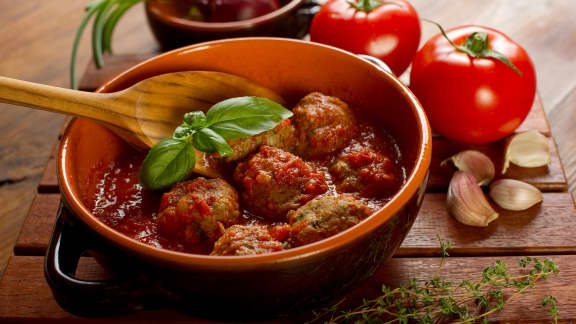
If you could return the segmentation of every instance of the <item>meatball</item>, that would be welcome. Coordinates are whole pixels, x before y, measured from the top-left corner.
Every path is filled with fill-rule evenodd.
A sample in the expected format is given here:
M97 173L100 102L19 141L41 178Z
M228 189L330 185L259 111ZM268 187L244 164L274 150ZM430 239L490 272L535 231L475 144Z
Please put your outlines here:
M271 219L283 219L288 211L295 209L328 190L323 173L319 172L314 166L294 155L277 148L264 145L259 148L258 152L249 157L246 161L239 163L234 173L234 179L240 187L243 202L250 211L260 216Z
M237 161L256 151L262 145L266 145L276 147L289 152L295 152L297 139L295 135L295 129L290 119L283 119L274 129L252 136L243 138L233 139L228 142L234 151L233 155L226 157L226 161Z
M290 238L291 243L295 246L299 246L315 242L339 233L353 226L371 214L373 211L362 202L348 195L343 195L339 196L326 196L315 198L295 211L288 212L288 220L291 225Z
M298 136L298 151L300 155L307 157L317 157L335 152L347 146L351 139L358 135L358 129L354 115L346 103L335 97L328 96L315 92L303 97L293 110L294 116L294 122Z
M225 227L240 223L240 212L238 200L238 194L232 186L222 179L206 179L201 177L190 181L178 183L168 192L163 195L157 221L159 233L166 237L173 238L184 244L210 244L214 242L222 235Z
M395 192L399 185L400 179L396 172L394 163L391 159L369 147L362 147L341 154L332 165L330 169L334 181L339 192L358 192L365 196L378 197L382 197Z
M223 235L218 239L214 245L214 249L210 255L219 255L223 256L263 254L283 250L284 244L281 242L288 236L289 228L290 227L286 224L269 227L261 225L235 225L227 229Z

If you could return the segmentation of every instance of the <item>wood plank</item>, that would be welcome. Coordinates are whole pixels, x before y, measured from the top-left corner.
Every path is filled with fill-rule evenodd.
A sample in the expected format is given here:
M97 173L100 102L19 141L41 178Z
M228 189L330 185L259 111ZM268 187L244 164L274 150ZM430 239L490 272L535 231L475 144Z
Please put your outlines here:
M576 85L560 101L550 115L550 119L554 127L555 140L560 148L559 152L570 187L569 189L573 198L576 198L576 145L574 145L574 140L576 137L576 127L574 127L576 119Z
M68 313L58 306L53 297L50 289L43 276L43 257L14 256L12 259L0 284L0 320L25 323L59 323L63 321L78 322L82 319ZM506 320L526 319L528 313L530 320L550 320L549 316L540 304L543 297L549 295L555 296L558 301L561 319L576 319L576 284L573 279L576 275L576 256L551 256L550 259L556 262L561 270L559 274L538 283L537 287L510 304L499 314L491 319ZM377 295L382 284L394 286L406 283L409 278L429 279L434 273L440 261L438 258L394 258L379 270L371 279L348 295L347 299L352 303L358 302L364 297L373 297ZM449 257L440 276L455 283L465 279L474 280L481 278L482 269L493 264L497 258L487 257L463 258ZM162 310L145 311L128 315L109 318L91 319L92 323L130 323L144 320L151 323L183 322L204 323L217 323L209 320L201 320L166 309ZM91 260L82 260L78 270L79 276L95 279L106 273ZM498 258L508 263L509 269L515 273L520 257L503 257ZM288 323L285 319L265 323Z
M525 211L518 212L512 211L506 211L498 207L494 206L501 215L486 228L471 227L461 224L448 214L445 194L426 194L421 210L414 225L397 253L398 256L440 256L436 235L451 242L453 247L453 255L507 255L538 254L576 254L576 236L567 229L576 228L576 211L568 194L564 193L545 193L543 202Z
M58 142L54 147L52 151L46 164L39 183L38 186L38 193L58 193L59 191L57 173L57 157L59 145Z
M511 178L521 180L532 184L541 190L549 192L567 191L567 183L562 165L553 138L549 137L551 152L551 161L548 166L536 168L523 168L513 165L511 165L506 174L501 174L503 162L506 141L503 140L498 142L484 145L471 145L453 142L443 137L435 137L433 140L433 154L430 169L430 178L428 188L429 191L440 192L445 192L455 168L449 164L441 167L441 162L463 150L472 149L480 151L484 153L491 158L495 165L496 171L496 179L503 178Z
M550 127L548 122L543 104L540 95L536 94L532 108L530 112L524 121L515 132L521 132L529 130L536 130L546 135L550 136Z
M60 194L38 194L32 203L27 217L24 223L20 234L14 248L15 255L44 255L46 251L52 232L60 202Z
M460 224L448 214L445 203L446 195L438 193L428 193L425 197L422 207L414 225L401 247L397 252L397 256L438 256L440 253L436 239L436 235L452 242L454 255L514 255L527 254L569 254L576 253L576 237L565 229L576 228L576 214L570 196L565 193L545 193L543 203L523 212L505 211L495 206L501 217L485 228L475 228ZM46 250L59 204L59 194L40 194L35 200L15 247L16 254L43 255Z

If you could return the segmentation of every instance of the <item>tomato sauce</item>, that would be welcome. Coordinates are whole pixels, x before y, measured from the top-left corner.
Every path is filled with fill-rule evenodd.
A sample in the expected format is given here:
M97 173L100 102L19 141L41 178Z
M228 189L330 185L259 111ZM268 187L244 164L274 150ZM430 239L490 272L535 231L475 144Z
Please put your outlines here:
M156 222L163 192L156 192L145 190L138 182L138 171L146 154L134 150L127 146L125 151L112 164L95 166L91 172L94 190L85 199L88 208L92 210L93 214L105 224L126 235L138 241L157 247L177 251L206 254L205 247L194 248L166 238L159 234ZM385 132L378 130L373 126L363 121L359 122L360 135L352 140L349 145L338 153L311 160L307 160L317 167L324 174L328 190L324 195L334 195L338 194L330 167L338 157L340 153L366 148L370 148L381 153L390 159L394 166L393 173L397 180L397 187L392 193L374 197L365 197L358 193L349 193L363 201L371 210L376 210L384 206L406 180L406 173L402 163L402 156L393 138ZM274 223L243 209L242 218L244 224L262 224L269 225ZM231 177L228 182L236 187ZM235 165L229 170L231 174Z

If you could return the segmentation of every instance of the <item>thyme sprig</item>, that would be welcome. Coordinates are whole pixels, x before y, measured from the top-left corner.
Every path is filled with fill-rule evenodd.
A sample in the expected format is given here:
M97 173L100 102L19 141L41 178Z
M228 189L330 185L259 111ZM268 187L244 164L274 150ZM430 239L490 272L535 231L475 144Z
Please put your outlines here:
M414 278L410 279L408 284L395 288L383 285L381 295L375 299L365 300L357 308L341 310L344 299L329 307L313 313L314 317L309 323L322 323L326 324L347 323L397 323L404 324L410 322L430 324L442 322L465 323L488 323L488 316L501 311L508 304L531 288L535 288L538 281L559 273L556 263L548 259L541 260L535 257L526 257L521 259L519 263L521 270L516 276L511 274L506 263L497 259L493 265L484 269L479 280L474 281L464 280L457 284L441 279L439 275L446 259L449 255L447 250L451 248L450 243L438 238L440 245L442 258L435 274L430 280L424 281ZM556 299L551 296L546 296L542 301L542 305L548 312L556 324L559 312Z

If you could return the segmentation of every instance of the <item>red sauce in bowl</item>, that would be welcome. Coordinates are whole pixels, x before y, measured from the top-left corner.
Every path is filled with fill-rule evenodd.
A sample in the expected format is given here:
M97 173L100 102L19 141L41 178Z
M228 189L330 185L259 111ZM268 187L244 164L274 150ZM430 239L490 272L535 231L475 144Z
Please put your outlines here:
M145 190L138 182L138 172L145 155L126 145L122 154L112 164L95 166L91 172L91 179L96 182L94 191L91 197L86 197L86 204L96 217L109 226L135 240L157 247L182 252L206 254L210 253L211 247L198 245L194 246L184 245L179 242L163 236L158 232L158 226L156 222L163 192L156 192ZM390 135L363 121L359 121L359 136L351 140L348 146L334 154L306 160L318 168L324 175L329 190L323 195L335 195L339 193L334 173L330 168L338 158L348 152L369 149L380 153L390 159L391 171L395 178L391 190L385 190L379 195L365 195L361 193L349 192L373 210L379 209L385 205L405 181L405 170L402 164L402 156L394 140ZM278 223L263 216L254 214L242 208L242 224L260 224L269 225ZM230 184L237 187L233 180L229 179ZM371 175L365 179L370 182ZM359 174L363 173L360 168Z

